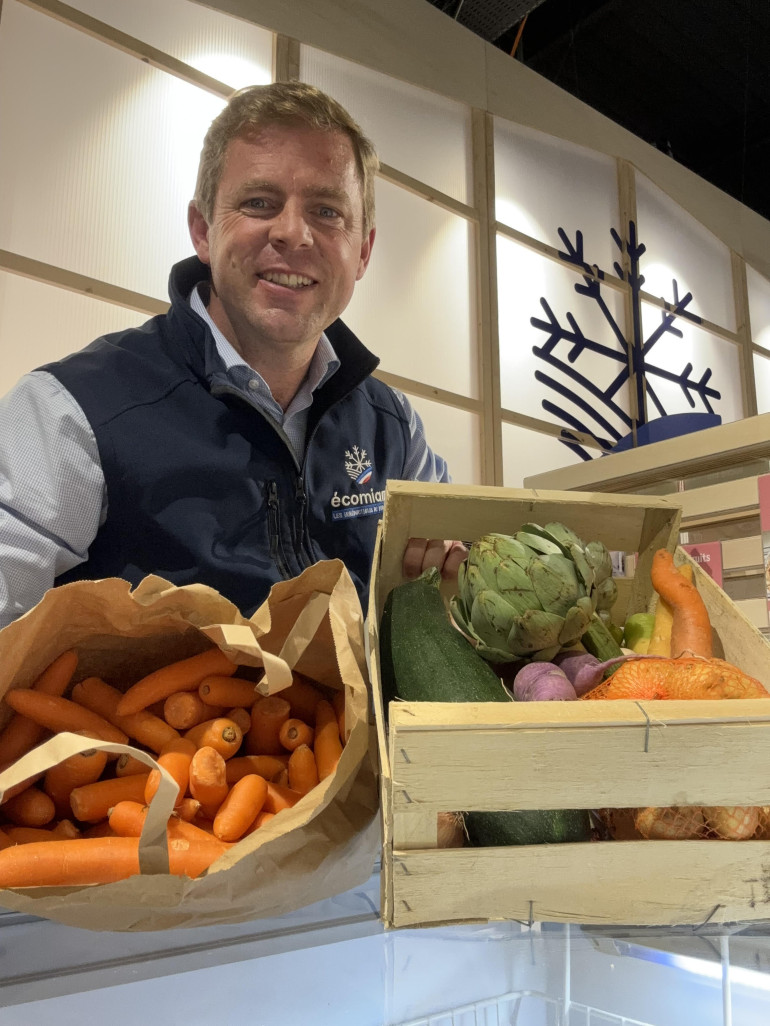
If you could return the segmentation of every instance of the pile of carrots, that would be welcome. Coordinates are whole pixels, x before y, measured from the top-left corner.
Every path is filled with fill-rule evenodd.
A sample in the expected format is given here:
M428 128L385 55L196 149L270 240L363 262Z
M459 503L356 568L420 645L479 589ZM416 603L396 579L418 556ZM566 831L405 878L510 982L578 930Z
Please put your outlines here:
M331 690L295 672L290 687L268 698L257 692L255 682L238 675L239 667L215 647L162 667L133 684L124 693L97 677L76 678L78 656L75 650L64 651L28 689L11 689L4 697L14 714L0 734L0 771L51 736L66 731L143 749L171 774L178 787L174 811L167 824L170 873L196 878L233 845L289 808L335 771L345 743L344 692ZM160 773L126 753L116 757L95 748L73 756L4 794L0 808L0 887L63 886L112 882L139 873L138 844L148 805L159 785Z

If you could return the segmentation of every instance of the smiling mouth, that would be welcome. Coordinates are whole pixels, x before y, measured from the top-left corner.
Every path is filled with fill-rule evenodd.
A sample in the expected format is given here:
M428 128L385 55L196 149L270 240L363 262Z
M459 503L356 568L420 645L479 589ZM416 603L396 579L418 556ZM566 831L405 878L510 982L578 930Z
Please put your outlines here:
M314 280L303 275L295 274L287 274L270 272L266 272L262 274L258 274L258 279L274 284L293 289L301 289L316 284Z

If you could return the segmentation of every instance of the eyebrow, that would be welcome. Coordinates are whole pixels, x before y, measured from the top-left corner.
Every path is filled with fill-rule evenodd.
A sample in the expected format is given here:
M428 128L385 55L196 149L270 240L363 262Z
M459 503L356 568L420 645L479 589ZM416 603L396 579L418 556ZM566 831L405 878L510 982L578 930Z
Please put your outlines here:
M339 203L344 202L349 202L351 198L345 190L332 187L321 187L303 189L303 195L307 198L314 198L332 200ZM242 182L242 191L251 191L268 192L276 195L281 194L286 190L274 182L260 179Z

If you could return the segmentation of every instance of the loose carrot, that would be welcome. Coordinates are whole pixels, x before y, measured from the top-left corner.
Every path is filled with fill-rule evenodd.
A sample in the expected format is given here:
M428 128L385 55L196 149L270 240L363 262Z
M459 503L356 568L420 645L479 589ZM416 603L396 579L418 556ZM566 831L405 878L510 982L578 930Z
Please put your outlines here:
M340 738L344 746L347 740L345 717L345 693L344 689L335 692L332 700L332 704L337 718Z
M653 557L651 576L652 584L658 594L671 608L673 617L670 655L675 658L684 655L693 655L710 659L712 655L711 625L705 605L694 584L687 580L674 566L672 553L660 548Z
M212 648L194 656L174 662L158 669L136 682L124 695L118 708L119 715L127 715L138 712L153 703L163 699L178 691L195 691L205 677L213 675L232 676L238 668L219 648Z
M192 741L198 747L214 747L224 759L228 759L237 753L243 740L243 733L235 722L225 717L219 717L199 724L184 733L184 737Z
M329 702L323 700L317 706L316 715L314 753L318 769L319 782L323 780L333 773L342 753L342 747L337 720L333 707Z
M0 851L14 844L14 842L9 838L7 834L4 830L0 829Z
M318 784L319 780L317 765L313 751L308 745L302 744L293 751L288 763L288 785L291 789L303 794L307 793Z
M163 717L170 725L180 731L187 730L212 717L212 710L195 691L181 691L174 693L166 698L163 708Z
M122 696L120 691L97 677L89 677L75 685L72 691L72 700L100 716L143 746L157 753L171 740L179 737L179 733L162 719L145 710L129 716L121 716L116 712Z
M213 834L224 842L235 842L241 838L263 808L267 795L268 782L262 777L255 774L251 774L241 778L230 790L213 819Z
M127 735L100 716L70 700L57 696L44 694L31 690L14 689L5 695L5 701L16 711L55 733L63 731L82 732L99 739L126 745L128 741Z
M201 808L201 803L196 799L187 795L174 810L175 814L182 820L186 822L192 822L199 813Z
M197 749L194 743L188 739L182 738L176 738L163 747L156 761L162 767L168 771L177 783L178 791L174 806L181 804L187 792L189 781L189 773L191 760ZM152 769L147 779L144 795L145 802L149 805L157 790L161 780L161 772L157 769Z
M255 829L257 829L265 824L275 817L275 813L269 812L263 809L263 810L256 818L253 825Z
M296 750L300 745L312 746L314 737L314 729L300 719L294 718L289 718L282 725L279 731L279 740L281 744L287 751L292 752Z
M71 809L76 819L82 822L94 823L107 817L110 809L122 800L143 801L146 783L149 773L132 775L120 778L109 778L73 789L70 796Z
M201 812L212 819L221 804L227 795L229 788L226 777L226 766L224 758L217 750L209 746L203 746L196 751L191 761L189 776L189 787L191 795L201 803Z
M139 836L143 828L148 809L146 805L131 801L121 801L110 811L109 818L110 827L117 836ZM167 833L169 838L185 838L194 842L207 842L212 840L212 835L191 823L172 814L167 824ZM229 845L222 843L222 851L226 850Z
M131 775L143 774L147 774L149 768L147 764L134 756L127 753L123 753L118 758L115 764L115 773L116 777L123 777Z
M53 800L36 786L30 786L3 803L2 811L6 818L16 825L27 827L43 827L54 819L56 812Z
M9 847L0 852L0 888L23 888L35 886L73 886L114 882L139 873L138 838L113 836L47 841ZM168 846L171 874L195 878L207 869L222 853L222 843L214 840L199 843L183 838L170 839Z
M253 773L260 775L269 781L273 781L287 769L288 756L283 758L271 756L247 755L245 756L237 756L227 761L226 766L227 781L230 786L235 783L243 776Z
M36 841L53 840L58 839L65 840L78 839L81 835L80 831L69 819L62 819L52 828L43 828L16 826L8 828L6 832L8 837L12 842L17 844L32 843Z
M223 715L237 724L244 736L251 728L251 719L250 710L243 707L235 707L225 711Z
M108 753L95 749L90 749L84 752L71 756L47 771L44 778L44 791L53 801L58 815L66 817L70 812L70 793L76 787L95 782L102 775L108 759Z
M251 714L251 727L246 736L246 753L254 755L275 755L285 750L279 739L280 729L289 718L291 713L291 707L289 701L278 695L274 695L263 699L252 707Z
M212 706L233 707L238 706L249 708L257 701L263 698L256 689L255 683L242 678L217 675L211 675L201 681L198 690L198 694L205 703Z
M673 622L673 612L669 603L660 596L658 596L653 625L653 629L647 645L646 654L670 657L671 653L671 637ZM677 572L683 575L691 583L693 579L691 564L685 564L677 567Z
M315 713L318 702L324 697L324 693L318 685L303 675L294 671L292 675L292 684L287 688L279 692L280 696L289 702L291 707L291 716L301 719L308 723L313 723L315 719Z
M36 722L17 713L11 719L0 734L0 759L9 764L15 761L38 744L45 734L45 728ZM32 689L45 694L62 696L70 682L77 666L78 658L76 650L67 650L55 659L32 685Z
M267 794L263 808L267 811L276 814L284 809L293 807L303 796L299 792L279 784L268 782L267 787Z

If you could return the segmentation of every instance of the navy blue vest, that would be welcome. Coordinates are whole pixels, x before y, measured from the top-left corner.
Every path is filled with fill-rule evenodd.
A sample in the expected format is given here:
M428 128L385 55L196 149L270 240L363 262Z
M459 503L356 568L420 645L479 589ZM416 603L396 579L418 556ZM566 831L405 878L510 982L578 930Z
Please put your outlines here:
M306 457L300 466L275 425L230 386L223 371L206 368L214 346L209 330L185 300L195 284L208 279L208 269L194 256L171 269L171 311L137 328L99 338L83 350L42 368L55 376L79 402L95 434L107 489L108 514L89 550L89 560L57 578L57 582L117 576L136 584L151 572L178 584L203 583L217 589L248 615L263 602L272 583L296 575L319 559L340 558L347 565L365 608L375 536L387 478L403 478L410 431L401 404L388 387L370 376L378 361L339 319L326 331L342 367L316 392L308 420Z

